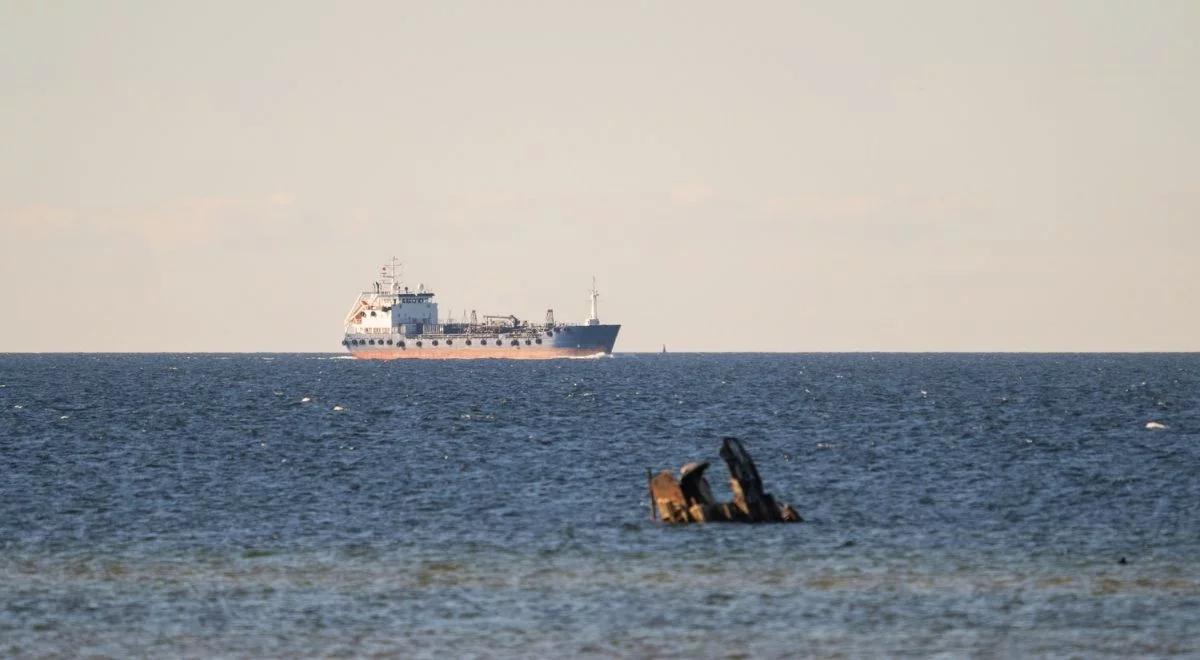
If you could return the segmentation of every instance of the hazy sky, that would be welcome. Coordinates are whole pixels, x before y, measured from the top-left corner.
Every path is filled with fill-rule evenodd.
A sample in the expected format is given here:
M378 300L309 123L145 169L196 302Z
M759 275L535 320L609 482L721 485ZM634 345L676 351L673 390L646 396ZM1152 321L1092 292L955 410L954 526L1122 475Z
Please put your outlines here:
M338 351L344 313L393 253L404 262L407 279L438 292L443 312L469 309L539 319L550 306L562 321L585 319L590 276L599 278L602 321L624 324L616 350L929 350L1200 350L1200 2L696 3L55 2L0 0L0 351Z

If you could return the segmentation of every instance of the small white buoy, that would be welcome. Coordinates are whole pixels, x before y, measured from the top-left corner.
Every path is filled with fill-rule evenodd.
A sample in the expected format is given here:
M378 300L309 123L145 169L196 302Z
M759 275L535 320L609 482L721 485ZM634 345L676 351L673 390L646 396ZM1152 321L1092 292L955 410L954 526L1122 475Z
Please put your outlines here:
M1145 428L1151 430L1158 430L1170 428L1168 426L1159 422L1155 421L1150 421L1145 424Z
M311 398L309 397L303 397L300 402L302 403L306 403L311 401Z
M334 411L341 411L345 409L343 407L339 405L335 405L332 409Z

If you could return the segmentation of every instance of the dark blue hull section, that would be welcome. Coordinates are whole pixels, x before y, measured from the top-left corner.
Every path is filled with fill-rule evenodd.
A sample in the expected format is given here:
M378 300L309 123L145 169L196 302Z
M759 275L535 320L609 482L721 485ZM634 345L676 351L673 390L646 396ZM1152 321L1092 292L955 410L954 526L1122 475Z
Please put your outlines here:
M611 353L621 326L617 325L580 325L576 326L566 326L556 331L551 339L551 345L556 348L579 349L595 349L596 352Z

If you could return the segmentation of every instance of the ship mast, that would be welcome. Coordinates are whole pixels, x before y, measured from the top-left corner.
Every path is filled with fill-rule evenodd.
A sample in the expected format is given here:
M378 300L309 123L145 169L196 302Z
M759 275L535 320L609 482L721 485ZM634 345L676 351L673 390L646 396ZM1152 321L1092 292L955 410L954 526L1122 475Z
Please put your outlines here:
M593 285L590 291L591 307L590 315L587 321L587 325L599 325L599 321L597 313L597 302L600 294L596 288L595 278L593 275Z
M385 264L382 268L382 281L386 287L387 294L395 294L399 292L400 282L399 269L401 264L394 255L389 264Z

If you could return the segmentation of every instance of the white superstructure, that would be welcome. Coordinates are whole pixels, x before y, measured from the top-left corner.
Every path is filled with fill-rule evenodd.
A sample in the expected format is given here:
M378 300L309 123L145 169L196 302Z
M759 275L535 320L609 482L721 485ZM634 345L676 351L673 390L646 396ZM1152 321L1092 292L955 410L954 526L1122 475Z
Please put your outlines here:
M403 333L418 334L438 331L438 305L433 300L434 294L425 290L422 284L415 293L402 285L399 278L399 262L393 257L390 263L382 267L380 280L375 282L372 290L362 291L345 319L346 332L389 333L396 329Z

